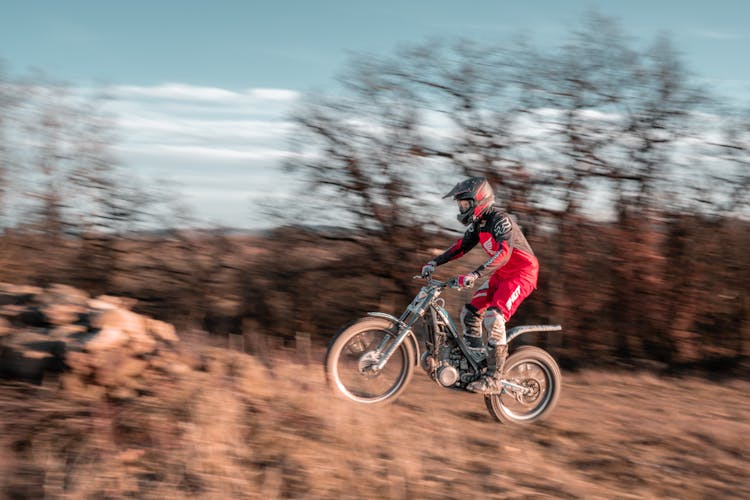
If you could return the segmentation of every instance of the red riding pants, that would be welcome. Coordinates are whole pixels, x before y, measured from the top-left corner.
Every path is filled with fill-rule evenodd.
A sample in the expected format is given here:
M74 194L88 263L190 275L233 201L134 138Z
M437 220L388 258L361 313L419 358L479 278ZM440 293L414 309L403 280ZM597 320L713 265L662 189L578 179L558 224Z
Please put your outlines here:
M478 313L483 314L489 307L494 307L502 311L504 319L508 321L515 312L522 301L531 294L536 287L537 281L537 272L529 275L505 275L501 272L496 272L473 294L470 304L475 307Z

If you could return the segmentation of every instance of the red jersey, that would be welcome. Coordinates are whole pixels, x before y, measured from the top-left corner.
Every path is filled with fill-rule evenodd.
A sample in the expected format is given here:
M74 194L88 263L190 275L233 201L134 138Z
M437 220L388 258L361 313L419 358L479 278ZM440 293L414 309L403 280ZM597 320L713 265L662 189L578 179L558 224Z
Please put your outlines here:
M469 226L463 237L442 254L435 259L437 266L463 256L479 243L490 257L487 261L478 267L474 272L480 276L487 273L494 273L501 278L513 278L518 277L530 282L536 287L539 264L532 249L519 227L511 217L494 206L489 209L476 221Z

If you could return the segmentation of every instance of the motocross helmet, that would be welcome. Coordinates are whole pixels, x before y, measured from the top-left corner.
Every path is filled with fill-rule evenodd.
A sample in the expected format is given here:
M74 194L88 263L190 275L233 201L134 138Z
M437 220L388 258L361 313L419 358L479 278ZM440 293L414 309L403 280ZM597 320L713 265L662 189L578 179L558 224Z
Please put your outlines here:
M483 177L472 177L458 183L443 198L453 197L457 202L459 206L459 213L457 216L458 221L465 225L468 225L476 221L486 210L492 206L495 200L493 191L488 181Z

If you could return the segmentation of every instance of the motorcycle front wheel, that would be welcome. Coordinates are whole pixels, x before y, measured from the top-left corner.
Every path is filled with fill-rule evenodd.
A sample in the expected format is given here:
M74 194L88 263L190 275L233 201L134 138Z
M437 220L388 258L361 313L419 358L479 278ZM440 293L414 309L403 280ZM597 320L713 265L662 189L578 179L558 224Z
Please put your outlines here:
M341 330L331 341L326 353L325 366L327 379L332 388L350 400L366 404L380 404L392 401L403 392L412 376L416 357L414 349L408 339L397 348L382 370L377 370L376 365L385 349L395 339L396 333L393 322L384 318L368 317L359 320Z
M501 394L485 395L484 399L488 410L493 417L502 423L527 424L539 421L547 417L557 403L561 392L562 376L558 365L552 356L541 348L533 346L522 346L507 358L503 371L503 380L512 384L519 389L506 388Z

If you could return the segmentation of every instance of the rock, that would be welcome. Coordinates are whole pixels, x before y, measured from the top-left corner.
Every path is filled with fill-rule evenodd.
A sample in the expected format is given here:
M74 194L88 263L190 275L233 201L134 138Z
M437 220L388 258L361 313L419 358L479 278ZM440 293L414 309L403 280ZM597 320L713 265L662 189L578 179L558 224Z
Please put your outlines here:
M175 361L167 364L165 368L168 373L172 375L184 375L191 372L191 368L186 364L179 361Z
M73 374L63 374L60 378L59 382L61 389L68 393L73 395L78 398L88 400L100 400L104 398L107 389L105 387L94 384L87 384L84 380Z
M102 400L106 393L106 389L105 387L93 384L88 384L77 375L71 373L67 373L60 376L59 381L59 387L67 393L77 398L85 400Z
M66 365L72 372L83 376L87 376L93 373L94 367L92 363L92 359L89 354L82 352L69 352L66 354L65 361Z
M108 301L96 299L89 299L86 304L88 308L97 311L109 310L118 308L118 306Z
M66 343L58 340L52 339L46 334L46 330L26 329L22 330L11 330L4 335L0 337L0 373L3 377L12 378L17 378L37 383L41 382L44 372L62 372L65 367L64 359L66 351Z
M157 346L157 342L152 336L145 333L131 333L129 336L128 350L133 354L138 355L149 354L154 352Z
M86 311L83 307L77 304L50 304L41 308L41 311L45 317L48 324L53 325L68 325L77 322L81 316Z
M128 334L146 334L146 318L130 311L122 309L111 309L98 312L100 313L91 315L90 320L91 327L102 329L118 329Z
M85 306L90 297L86 292L68 285L58 284L52 284L47 288L35 297L35 301L40 304L69 305L73 305L81 307Z
M54 328L49 331L49 337L56 339L65 339L77 334L81 334L87 332L88 328L85 326L77 324L64 324Z
M84 349L89 352L94 352L111 349L123 346L128 342L129 338L125 331L119 328L111 327L105 327L95 334L93 338L84 344Z
M129 358L124 360L117 368L117 374L122 377L133 377L142 373L148 366L148 362L144 360L135 358Z
M107 295L100 295L93 300L97 303L107 303L116 307L116 308L131 309L137 304L137 299L124 297L119 297Z
M148 362L146 361L134 358L121 357L117 362L105 365L98 368L95 377L98 384L105 386L110 386L129 385L125 383L126 379L133 377L142 373L148 367Z
M191 370L201 370L203 366L203 360L199 354L194 351L186 349L182 349L177 353L175 354L180 362L185 364L191 368Z
M26 307L22 305L10 304L12 305L6 305L0 306L0 316L11 319L17 318L23 312L26 310Z
M2 283L4 284L0 284L0 305L21 305L29 303L38 295L43 292L41 288L29 286L21 286Z
M12 332L10 322L6 321L8 320L0 316L0 337L2 337Z
M22 296L32 297L41 294L44 290L41 288L36 286L24 285L7 285L7 288L4 289L5 292Z
M48 352L41 351L37 350L25 350L20 352L23 357L32 360L48 360L54 358L54 355Z
M86 385L80 377L73 373L66 373L61 376L59 380L60 386L64 391L71 392L75 392L80 393L85 391Z
M106 393L108 397L114 400L122 401L126 401L131 400L137 398L137 393L134 389L127 387L119 386L108 389Z
M16 305L19 303L19 299L18 295L1 291L0 292L0 306L11 305Z
M38 350L55 354L64 354L65 345L64 342L56 341L50 338L46 329L28 327L23 329L16 329L2 338L2 345L8 348L17 348Z
M158 370L163 373L170 375L178 376L186 374L192 371L191 367L181 361L174 359L170 359L163 357L158 357L148 361L151 367Z
M179 341L179 338L176 334L174 326L168 323L150 318L147 318L146 322L149 333L164 341L171 343L175 343Z
M29 326L36 327L42 327L49 326L48 320L45 314L36 306L30 306L24 308L15 318L17 321Z
M116 400L128 400L149 393L155 380L169 380L169 376L179 376L192 372L193 357L183 361L177 347L179 338L171 324L137 314L129 309L135 305L136 300L104 295L92 299L86 293L66 285L53 285L45 289L22 287L0 283L0 376L40 383L47 372L62 372L58 382L61 388L75 397L90 399L110 398Z
M0 350L0 375L7 377L37 384L41 383L47 366L52 355L41 351L20 348L10 349L3 346Z

